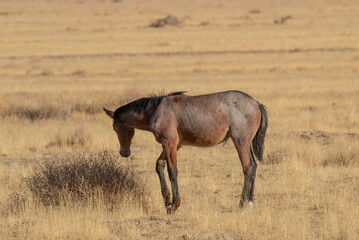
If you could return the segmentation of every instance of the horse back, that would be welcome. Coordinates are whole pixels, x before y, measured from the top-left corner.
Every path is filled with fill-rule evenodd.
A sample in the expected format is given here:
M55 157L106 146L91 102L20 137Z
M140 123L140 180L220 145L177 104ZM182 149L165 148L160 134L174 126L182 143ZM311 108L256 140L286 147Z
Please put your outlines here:
M251 109L257 107L257 102L249 96L241 92L233 91L219 93L195 96L190 96L182 95L166 97L159 106L153 118L152 124L154 129L159 133L164 134L177 134L178 142L181 145L210 146L217 144L229 137L229 131L231 124L234 120L245 121L252 112L256 112Z

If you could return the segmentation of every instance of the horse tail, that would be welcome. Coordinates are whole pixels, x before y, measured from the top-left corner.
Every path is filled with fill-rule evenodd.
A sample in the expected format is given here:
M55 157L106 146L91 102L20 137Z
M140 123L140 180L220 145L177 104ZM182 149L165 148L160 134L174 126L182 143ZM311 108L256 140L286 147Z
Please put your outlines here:
M258 106L260 110L261 114L261 120L260 125L255 136L254 137L252 141L252 147L255 155L260 162L264 161L263 160L264 145L264 141L268 124L268 119L266 110L264 105L260 103L258 103Z

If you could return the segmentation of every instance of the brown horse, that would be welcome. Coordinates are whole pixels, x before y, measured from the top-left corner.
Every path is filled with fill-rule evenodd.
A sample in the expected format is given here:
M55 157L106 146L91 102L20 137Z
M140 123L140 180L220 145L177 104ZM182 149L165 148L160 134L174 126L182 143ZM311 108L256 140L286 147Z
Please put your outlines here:
M113 119L113 127L118 136L121 148L120 153L122 157L129 157L131 140L134 135L134 128L153 132L157 142L162 144L163 151L157 160L156 167L161 186L161 190L168 213L174 213L180 205L180 198L177 181L177 151L184 145L191 145L204 147L211 146L224 142L231 136L242 164L244 176L244 184L241 198L240 207L244 204L253 205L253 195L257 164L254 159L253 152L260 161L262 160L265 136L268 122L267 114L264 106L245 93L237 91L228 91L211 94L196 96L186 96L182 91L163 96L155 96L139 99L119 108L114 112L104 108L105 113ZM172 202L170 197L170 193L165 179L164 170L166 164L172 188Z

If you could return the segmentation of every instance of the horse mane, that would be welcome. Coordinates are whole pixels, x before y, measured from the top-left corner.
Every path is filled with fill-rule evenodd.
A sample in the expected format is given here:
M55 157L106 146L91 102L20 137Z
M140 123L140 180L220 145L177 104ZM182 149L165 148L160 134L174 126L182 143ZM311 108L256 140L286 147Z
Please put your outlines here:
M182 91L178 92L173 92L169 94L165 95L158 96L153 94L149 97L145 98L141 98L137 100L131 102L123 106L122 106L116 110L114 115L115 117L122 113L126 112L131 111L138 113L142 113L147 111L148 110L156 110L157 108L165 97L177 95L185 95L183 94L187 91Z

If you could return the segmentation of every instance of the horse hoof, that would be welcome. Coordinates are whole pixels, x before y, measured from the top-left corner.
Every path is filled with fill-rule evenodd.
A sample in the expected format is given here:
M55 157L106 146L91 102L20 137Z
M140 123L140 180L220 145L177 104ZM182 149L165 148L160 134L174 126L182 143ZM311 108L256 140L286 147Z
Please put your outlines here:
M172 210L173 206L172 204L166 206L167 211L167 215L171 215L172 214Z
M245 201L241 200L239 204L239 206L240 208L245 209L249 207L253 207L253 202L251 201Z

